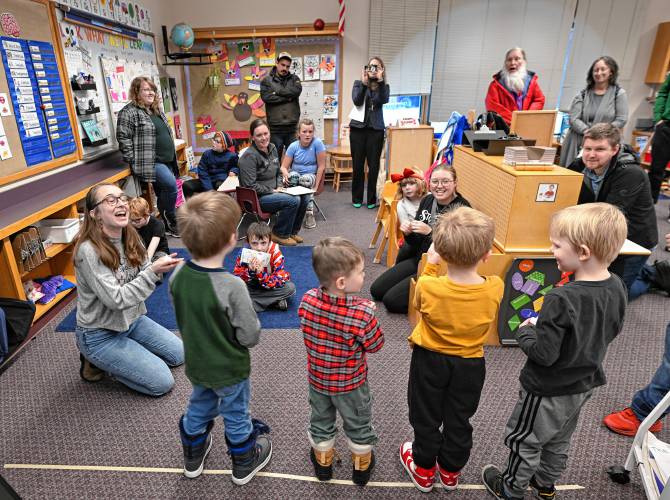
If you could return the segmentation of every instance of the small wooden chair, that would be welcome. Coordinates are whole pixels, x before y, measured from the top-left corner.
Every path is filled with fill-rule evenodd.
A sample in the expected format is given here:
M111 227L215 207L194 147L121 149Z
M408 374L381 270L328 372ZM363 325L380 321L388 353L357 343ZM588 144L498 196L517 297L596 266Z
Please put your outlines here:
M345 157L347 156L331 155L330 158L333 171L333 187L336 192L339 192L340 184L344 182L352 182L353 178L353 165L351 156ZM341 178L343 174L349 176L345 179Z
M393 238L395 241L395 253L391 250L392 244L389 245L389 252L387 252L387 266L393 265L397 254L397 236L398 232L397 227L398 221L396 212L398 200L394 199L398 188L396 184L390 181L386 181L384 185L376 218L377 227L370 243L369 248L375 248L380 235L382 236L374 258L375 263L381 263L381 257L388 242Z

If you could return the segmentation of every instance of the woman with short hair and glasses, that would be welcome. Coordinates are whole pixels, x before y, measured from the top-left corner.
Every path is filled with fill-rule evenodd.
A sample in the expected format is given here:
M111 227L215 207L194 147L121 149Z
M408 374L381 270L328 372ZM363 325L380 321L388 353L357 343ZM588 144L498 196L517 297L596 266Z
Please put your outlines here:
M394 266L387 270L375 280L370 289L372 295L375 300L381 300L389 312L407 314L408 308L410 279L416 276L418 267L422 254L426 252L432 243L432 231L440 215L459 206L470 206L470 203L457 192L457 177L455 169L451 165L443 164L433 168L428 186L430 193L423 198L416 213L415 219L401 224L400 229L404 235L405 243L400 249Z
M76 342L81 354L80 376L86 381L97 382L107 373L123 384L141 393L157 396L167 393L175 383L169 368L184 363L184 351L182 341L176 335L147 317L144 302L154 290L160 274L172 270L181 260L174 254L164 256L150 263L138 232L129 224L128 196L115 184L101 184L92 188L86 195L84 221L76 240L74 251L74 263L77 286Z
M177 184L178 168L173 135L163 112L155 83L147 77L137 77L132 80L129 91L129 102L118 112L116 136L123 158L131 167L134 175L142 181L153 185L156 194L158 208L168 233L175 237L179 237L176 219Z

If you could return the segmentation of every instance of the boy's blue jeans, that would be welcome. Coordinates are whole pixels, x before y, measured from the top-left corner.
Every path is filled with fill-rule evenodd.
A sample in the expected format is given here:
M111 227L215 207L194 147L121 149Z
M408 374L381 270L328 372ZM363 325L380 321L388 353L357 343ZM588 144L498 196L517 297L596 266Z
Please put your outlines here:
M238 444L247 440L253 428L249 410L250 390L249 378L245 380L235 385L213 389L194 384L189 404L184 415L183 423L185 432L192 436L201 434L205 432L208 424L215 419L217 415L221 415L224 421L225 434L231 444Z
M666 326L665 343L664 352L662 361L649 384L635 394L632 400L631 408L640 421L644 420L647 416L666 394L670 389L670 323ZM664 415L668 413L667 409Z

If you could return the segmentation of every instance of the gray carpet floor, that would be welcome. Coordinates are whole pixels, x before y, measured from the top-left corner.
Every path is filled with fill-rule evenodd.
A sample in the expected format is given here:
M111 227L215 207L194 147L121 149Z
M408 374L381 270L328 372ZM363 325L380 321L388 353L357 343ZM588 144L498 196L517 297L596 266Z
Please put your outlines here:
M180 474L182 459L177 423L190 394L190 386L181 368L175 369L176 387L169 395L156 399L139 395L108 379L96 384L86 384L78 376L79 360L72 333L59 333L54 330L71 306L51 322L0 378L0 472L24 499L121 498L273 498L418 498L423 495L412 487L397 457L400 443L413 437L407 420L406 389L410 352L405 341L410 329L406 317L386 313L380 305L379 314L386 341L382 351L369 356L369 380L374 396L374 422L380 436L373 484L363 489L346 483L322 484L309 480L314 472L309 462L306 430L308 421L307 386L304 348L299 330L264 330L260 344L252 352L252 412L271 426L274 451L267 473L243 487L234 486L227 475L232 463L227 455L220 420L214 429L214 445L205 468L212 473L191 481ZM595 392L583 411L572 445L569 463L561 484L582 488L559 491L561 499L645 498L638 475L634 473L629 486L611 484L604 470L610 464L623 463L632 440L608 432L600 423L604 415L629 404L633 392L648 382L662 356L665 326L670 319L667 295L649 294L630 304L624 330L611 346L605 364L609 383ZM486 348L487 376L479 410L474 417L474 449L461 478L464 488L448 494L454 498L488 498L480 486L480 468L487 463L503 464L507 456L501 433L517 397L519 371L525 358L517 348ZM338 194L328 190L318 200L329 218L315 229L302 231L308 245L327 235L342 235L366 249L373 231L374 211L350 207L348 188ZM342 435L336 443L343 464L335 469L335 479L350 480L351 462ZM43 470L15 468L9 464L31 464L103 467L107 470L67 470L62 467ZM369 260L363 296L368 293L369 285L385 268L372 262L373 250L367 250ZM660 234L667 232L668 201L658 206ZM669 254L659 249L652 258L669 258ZM662 440L670 441L670 431L659 433ZM151 469L127 471L128 466ZM431 495L447 494L438 489Z

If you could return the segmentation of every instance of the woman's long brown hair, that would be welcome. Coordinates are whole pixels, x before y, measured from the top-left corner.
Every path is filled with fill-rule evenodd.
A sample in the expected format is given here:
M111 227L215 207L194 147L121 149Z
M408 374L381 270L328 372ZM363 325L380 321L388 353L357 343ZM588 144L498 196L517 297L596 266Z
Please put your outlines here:
M160 105L161 97L159 94L157 86L150 78L143 76L137 77L132 80L129 91L129 100L133 101L138 106L147 109L154 114L159 115L161 114L160 110L161 104ZM155 96L153 103L147 108L142 100L140 96L141 88L143 82L147 82L154 92Z
M79 247L83 242L88 241L94 246L103 264L112 270L118 269L120 265L120 254L109 238L103 231L101 222L89 214L93 210L98 210L93 208L98 201L97 194L102 186L115 186L114 184L106 183L97 185L90 189L85 200L84 222L76 238L74 253L76 258ZM131 266L138 267L142 265L146 259L147 255L146 251L139 235L133 226L129 223L122 231L122 242L126 259Z

